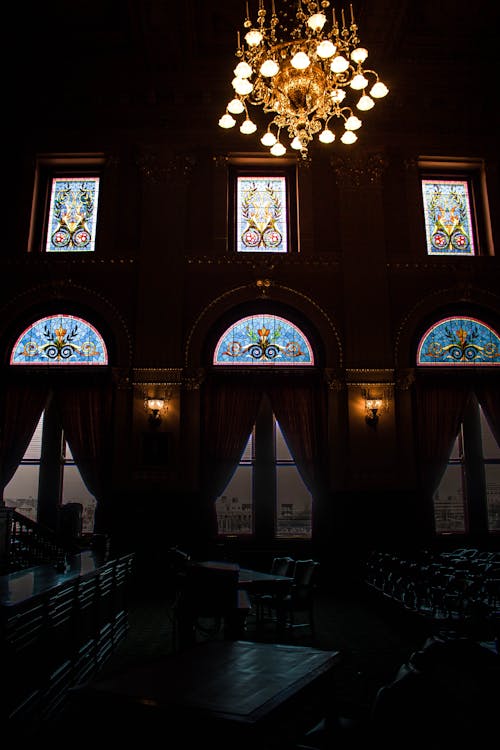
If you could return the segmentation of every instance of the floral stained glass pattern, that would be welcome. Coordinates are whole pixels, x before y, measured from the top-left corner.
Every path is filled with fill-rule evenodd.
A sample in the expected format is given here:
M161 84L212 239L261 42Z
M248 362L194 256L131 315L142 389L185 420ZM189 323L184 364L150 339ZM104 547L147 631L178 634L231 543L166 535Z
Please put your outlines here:
M468 185L466 181L436 180L422 180L422 186L426 233L427 251L428 255L466 255L471 256L475 254L472 227L471 211Z
M286 229L287 221L286 186L286 177L238 177L237 184L237 231L236 246L238 252L266 252L279 253L287 252L287 234Z
M422 338L418 348L417 357L417 365L485 365L500 364L500 337L490 327L478 320L468 317L450 317L440 321L429 329Z
M99 187L99 177L85 178L53 178L48 223L46 252L65 252L94 251Z
M69 315L60 314L46 317L34 323L21 334L13 348L10 361L11 365L106 365L108 361L107 349L101 336L94 327L82 319Z
M214 365L258 365L262 366L277 365L292 365L309 366L314 364L314 358L312 349L306 337L294 324L278 316L263 314L245 317L234 324L222 335L215 349L213 361Z

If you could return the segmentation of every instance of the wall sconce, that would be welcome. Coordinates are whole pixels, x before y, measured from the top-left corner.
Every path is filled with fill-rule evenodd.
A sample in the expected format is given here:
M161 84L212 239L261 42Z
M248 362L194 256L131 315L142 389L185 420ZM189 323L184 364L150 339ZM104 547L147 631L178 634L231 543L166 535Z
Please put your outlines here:
M145 405L146 409L149 413L149 422L152 427L158 427L162 420L160 413L163 409L166 402L168 407L168 400L161 398L152 397L145 399Z
M365 398L365 405L366 413L365 420L367 424L373 427L376 426L379 419L378 412L382 405L382 399L376 398Z

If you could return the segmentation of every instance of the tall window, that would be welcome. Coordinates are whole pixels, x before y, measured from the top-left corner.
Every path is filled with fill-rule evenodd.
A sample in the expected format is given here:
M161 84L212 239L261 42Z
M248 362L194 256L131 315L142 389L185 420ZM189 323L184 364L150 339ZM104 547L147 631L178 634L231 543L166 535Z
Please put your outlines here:
M438 534L468 533L470 526L470 518L472 514L482 513L485 507L487 527L490 532L500 532L500 448L496 442L482 409L474 396L469 404L449 458L447 467L434 496L435 529Z
M459 159L431 157L420 157L419 162L423 217L425 232L426 253L430 256L450 256L469 257L494 254L491 238L487 190L487 183L483 161L475 159Z
M488 424L486 416L475 395L471 394L462 423L456 436L446 469L434 496L434 508L435 528L438 534L467 533L471 530L486 529L491 532L500 532L500 449ZM455 316L442 319L433 324L422 337L417 349L417 364L423 368L446 368L447 376L452 380L454 368L458 369L491 366L500 367L500 338L495 330L479 319L467 316Z
M298 235L296 225L296 192L293 169L282 168L278 170L260 169L245 169L235 166L230 172L230 199L229 214L231 218L229 227L230 245L237 253L284 254L297 251Z
M274 539L309 539L311 535L312 498L299 473L268 399L264 397L255 426L249 437L237 468L223 493L216 501L218 531L221 536L234 536L243 537L257 534L261 537L268 536L270 528Z
M51 184L49 213L47 226L45 252L85 252L94 251L96 230L99 187L99 177L72 177L54 177Z
M43 412L29 445L21 462L13 477L4 489L4 501L6 506L15 509L32 520L37 522L38 514L38 502L40 471L44 457L53 451L47 451L46 440L54 440L54 434L44 428L45 412ZM80 473L73 459L70 447L64 436L63 432L59 430L55 435L57 443L55 453L59 468L59 486L57 490L58 497L54 499L58 504L77 503L82 504L82 532L93 532L96 501L94 496L87 490Z

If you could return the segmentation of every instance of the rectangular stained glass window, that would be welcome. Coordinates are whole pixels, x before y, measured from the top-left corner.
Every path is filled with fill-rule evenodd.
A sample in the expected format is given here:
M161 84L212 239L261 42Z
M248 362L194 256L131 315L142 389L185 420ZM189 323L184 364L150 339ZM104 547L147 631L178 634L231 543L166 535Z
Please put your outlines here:
M286 178L282 176L265 176L247 177L239 176L237 180L236 233L236 248L238 252L284 253L288 252L287 225L287 209Z
M423 204L425 221L427 255L452 255L471 256L475 255L471 206L468 182L463 180L422 179Z
M99 177L56 177L52 181L46 245L46 252L84 252L94 251L99 187Z

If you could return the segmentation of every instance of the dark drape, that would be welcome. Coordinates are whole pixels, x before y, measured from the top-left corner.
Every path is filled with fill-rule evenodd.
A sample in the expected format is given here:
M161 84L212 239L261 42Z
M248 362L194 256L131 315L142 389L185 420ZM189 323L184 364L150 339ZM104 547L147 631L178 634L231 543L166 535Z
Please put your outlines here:
M206 514L210 529L215 534L217 530L217 523L214 502L224 489L236 469L255 421L262 394L262 389L251 383L228 379L223 381L215 381L204 383L201 450L203 510Z
M493 377L486 377L480 378L478 383L475 388L476 395L482 407L490 428L498 444L500 445L500 367L498 374Z
M2 493L5 487L12 478L27 449L44 408L48 397L49 387L45 382L18 382L5 384L2 389L0 436L0 480Z
M327 408L326 399L323 389L319 387L317 382L302 381L271 383L267 390L274 413L298 470L306 486L315 498L326 489L326 457L327 441L326 420Z
M110 383L92 383L83 385L59 385L56 394L63 429L77 467L88 490L95 496L97 501L95 527L95 531L106 531L111 472L112 448L112 389Z
M429 500L438 486L446 468L449 456L463 419L468 397L471 391L470 385L466 379L441 377L441 378L423 378L416 383L415 411L416 415L416 440L421 486Z

